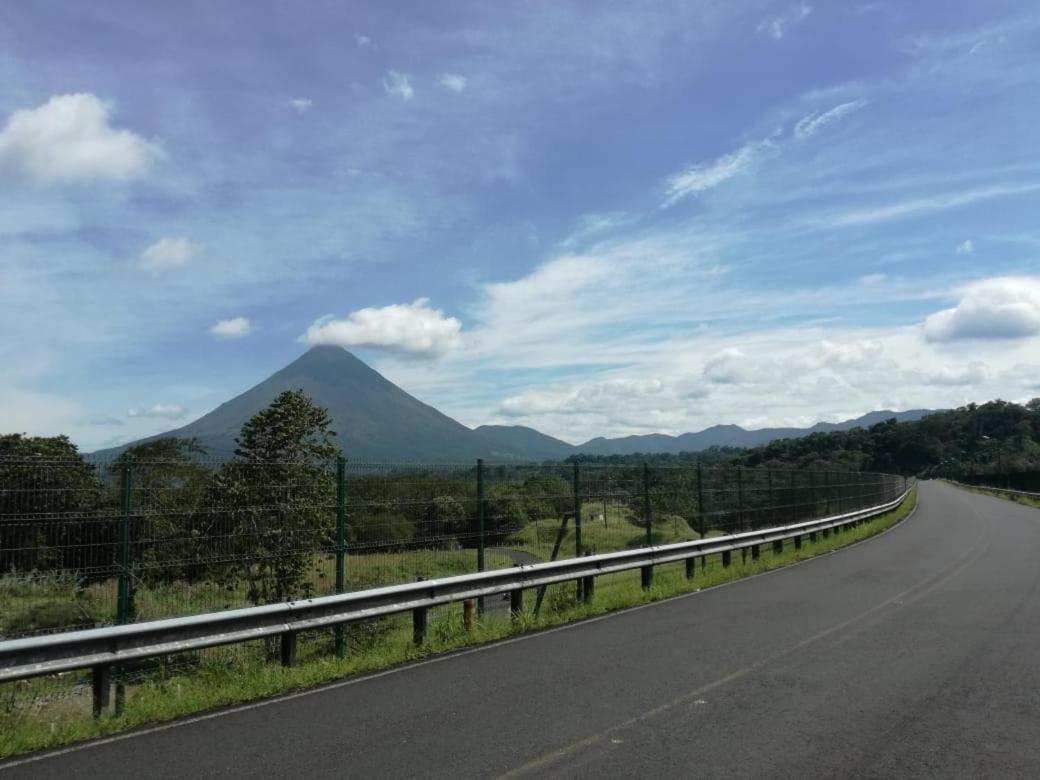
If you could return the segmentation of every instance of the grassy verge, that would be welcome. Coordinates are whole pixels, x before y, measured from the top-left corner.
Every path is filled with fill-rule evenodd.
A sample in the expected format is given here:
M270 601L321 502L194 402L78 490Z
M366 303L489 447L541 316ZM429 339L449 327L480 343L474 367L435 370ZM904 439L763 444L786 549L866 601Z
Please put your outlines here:
M409 615L380 620L376 627L349 626L347 657L338 660L329 653L329 633L314 636L301 646L301 662L290 670L270 661L270 649L260 642L196 654L190 668L157 674L155 669L138 684L128 685L124 714L94 721L90 716L89 687L77 686L72 694L47 698L43 685L70 687L68 681L47 680L16 684L0 695L0 757L100 736L217 707L280 694L454 650L687 593L795 563L873 536L907 517L916 499L916 489L899 508L858 527L811 542L806 538L800 551L788 542L780 554L765 546L758 561L735 554L731 567L723 567L717 554L697 561L695 578L687 580L682 563L657 566L652 589L641 590L638 570L598 578L593 604L577 603L573 582L551 587L540 615L533 614L534 594L528 591L524 613L513 622L504 610L490 610L471 633L464 630L460 606L446 607L432 614L425 646L412 645Z
M1006 500L1026 506L1040 509L1040 497L1025 496L1007 492L996 488L986 488L962 485L956 485L962 489L982 495L1000 498Z

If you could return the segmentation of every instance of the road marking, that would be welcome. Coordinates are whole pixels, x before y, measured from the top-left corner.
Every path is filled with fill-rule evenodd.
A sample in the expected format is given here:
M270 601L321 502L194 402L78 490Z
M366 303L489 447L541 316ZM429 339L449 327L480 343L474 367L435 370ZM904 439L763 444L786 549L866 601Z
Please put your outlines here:
M987 523L983 532L963 556L957 559L948 567L924 579L897 595L885 600L849 619L816 633L788 648L744 667L602 731L570 744L499 775L498 778L514 778L547 771L549 767L564 761L585 749L590 748L619 732L690 702L695 704L706 693L741 679L836 633L852 627L881 613L891 606L903 606L914 603L959 574L978 559L989 546L989 531L991 523Z
M422 667L435 664L521 642L535 639L646 609L658 607L765 576L776 574L855 547L878 538L900 527L916 513L920 503L915 501L914 507L902 520L876 534L838 548L821 552L814 556L773 569L739 578L694 591L533 632L401 665L388 669L268 699L230 707L200 715L183 718L158 725L127 732L0 763L0 772L20 766L158 733L301 698L333 691Z

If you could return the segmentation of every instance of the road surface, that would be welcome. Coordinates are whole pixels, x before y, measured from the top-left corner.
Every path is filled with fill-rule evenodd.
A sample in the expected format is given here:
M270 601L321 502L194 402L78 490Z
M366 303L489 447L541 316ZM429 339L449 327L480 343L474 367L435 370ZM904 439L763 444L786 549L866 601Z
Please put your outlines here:
M882 536L807 563L701 593L289 698L226 712L11 766L0 777L147 777L200 776L489 777L499 776L636 777L1040 777L1040 511L936 483L924 483L916 516Z

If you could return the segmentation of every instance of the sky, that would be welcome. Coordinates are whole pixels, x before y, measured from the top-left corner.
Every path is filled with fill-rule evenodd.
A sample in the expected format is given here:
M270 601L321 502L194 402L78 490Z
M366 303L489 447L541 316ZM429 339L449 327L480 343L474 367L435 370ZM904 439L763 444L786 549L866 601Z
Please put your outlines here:
M415 396L466 424L527 425L576 444L594 436L695 431L720 422L757 427L843 420L876 409L943 408L998 398L1021 401L1040 395L1040 10L1034 2L1004 0L585 2L98 2L32 1L0 4L0 433L67 434L87 452L182 425L257 383L316 344L343 345Z

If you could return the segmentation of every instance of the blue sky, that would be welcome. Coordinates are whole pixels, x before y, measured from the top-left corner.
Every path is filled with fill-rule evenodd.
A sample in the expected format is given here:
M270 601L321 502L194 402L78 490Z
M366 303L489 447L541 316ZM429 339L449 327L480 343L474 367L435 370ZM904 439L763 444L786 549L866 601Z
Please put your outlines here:
M1030 2L726 2L325 3L7 3L0 15L0 431L69 435L86 450L182 425L272 373L314 343L343 344L415 395L467 424L526 424L574 442L598 435L696 430L723 421L752 427L842 419L874 409L948 406L1000 397L1021 401L1040 394L1040 101L1040 12Z

